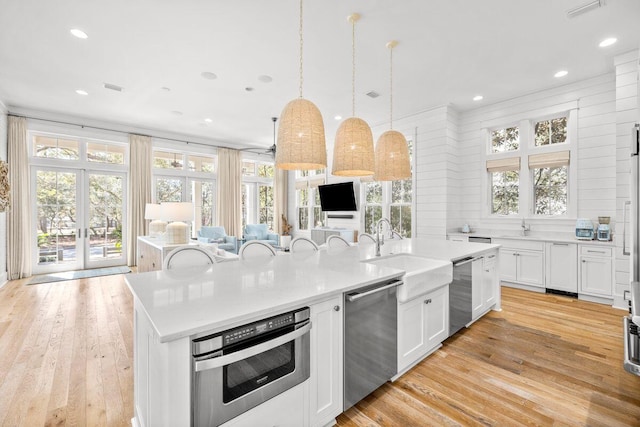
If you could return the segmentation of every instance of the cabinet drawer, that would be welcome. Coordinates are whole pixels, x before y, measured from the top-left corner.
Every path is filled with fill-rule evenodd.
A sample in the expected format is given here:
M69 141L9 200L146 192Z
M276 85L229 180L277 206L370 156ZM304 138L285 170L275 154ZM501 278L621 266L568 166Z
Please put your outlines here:
M580 245L580 254L582 255L596 257L600 256L603 257L611 257L613 252L611 247L590 246Z
M520 250L544 251L544 242L540 241L521 240L501 239L492 239L492 243L499 244L504 248Z

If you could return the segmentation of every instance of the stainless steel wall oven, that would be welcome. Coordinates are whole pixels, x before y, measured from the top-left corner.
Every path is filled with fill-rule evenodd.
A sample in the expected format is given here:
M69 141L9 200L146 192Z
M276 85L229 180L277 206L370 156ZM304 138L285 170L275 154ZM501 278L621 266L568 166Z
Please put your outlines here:
M310 368L310 345L309 332L311 327L309 307L297 310L221 332L192 340L192 426L217 426L299 384L309 378Z

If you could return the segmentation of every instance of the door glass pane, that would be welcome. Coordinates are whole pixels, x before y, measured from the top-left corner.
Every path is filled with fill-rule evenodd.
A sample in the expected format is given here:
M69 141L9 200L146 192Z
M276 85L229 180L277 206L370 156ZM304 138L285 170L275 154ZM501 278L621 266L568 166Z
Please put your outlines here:
M214 197L215 193L214 186L214 182L210 181L192 181L191 186L191 200L194 205L195 211L195 219L194 230L196 231L203 226L214 226Z
M122 256L122 244L123 180L122 176L103 174L89 174L89 210L88 215L89 258L93 261L110 258L118 258Z
M76 174L71 172L62 172L38 170L36 174L37 222L38 265L65 264L74 264L77 258L76 249Z
M270 186L260 185L258 197L259 197L259 223L264 224L264 223L268 224L269 230L274 230L274 201L273 188Z
M156 179L155 193L155 199L156 203L169 202L182 202L182 186L183 180L179 178L164 178L160 177Z

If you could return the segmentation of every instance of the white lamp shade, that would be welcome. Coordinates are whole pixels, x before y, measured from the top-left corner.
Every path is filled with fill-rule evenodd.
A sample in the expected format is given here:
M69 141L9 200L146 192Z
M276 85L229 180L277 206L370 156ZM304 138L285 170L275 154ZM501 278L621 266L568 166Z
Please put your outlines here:
M280 117L280 125L278 131L276 158L276 168L290 170L308 170L325 168L327 164L324 125L320 111L312 102L302 98L298 98L288 103L284 108Z
M169 221L192 221L194 214L194 207L193 203L189 202L167 202L161 204L162 219Z
M161 209L161 208L160 204L147 203L145 206L145 219L150 220L158 219L162 218Z
M375 162L374 157L374 150L373 139L370 127L364 120L355 117L351 117L342 122L336 134L332 167L332 174L338 176L366 176L373 175Z

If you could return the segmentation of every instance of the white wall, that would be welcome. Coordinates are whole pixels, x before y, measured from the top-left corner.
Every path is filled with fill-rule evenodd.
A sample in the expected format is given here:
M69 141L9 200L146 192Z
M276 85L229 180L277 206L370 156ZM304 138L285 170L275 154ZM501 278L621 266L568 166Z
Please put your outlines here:
M516 230L520 227L521 217L510 219L494 219L483 217L482 208L486 201L483 197L483 182L486 178L486 172L480 159L485 146L481 133L483 123L504 121L509 124L510 117L575 101L578 105L577 119L578 159L571 159L571 167L577 167L577 216L590 218L597 223L597 216L611 216L614 223L616 214L616 103L615 74L611 73L586 80L523 96L460 114L459 143L459 157L462 181L460 186L461 214L457 220L453 218L448 224L450 231L459 228L466 222L476 229L485 230L499 229ZM528 219L533 231L573 233L576 218L559 219Z
M634 123L640 122L639 98L640 85L638 85L639 69L639 51L633 51L615 58L616 74L615 78L616 96L615 124L616 128L616 228L621 232L623 228L623 214L624 204L630 197L630 177L629 146L631 139L631 130ZM623 254L622 239L616 239L616 282L614 292L614 305L620 307L626 307L623 297L624 291L629 289L630 271L630 257Z
M7 244L6 213L0 213L0 286L7 282ZM6 162L7 158L7 109L4 104L0 100L0 159Z

